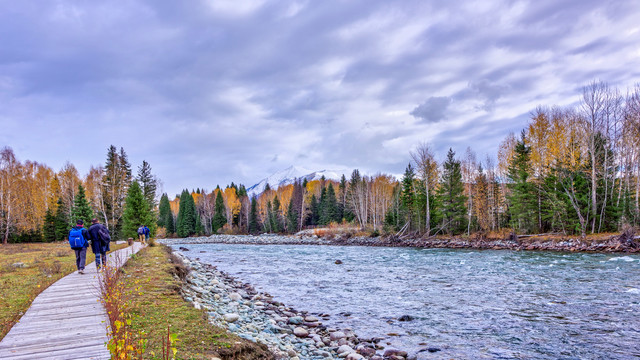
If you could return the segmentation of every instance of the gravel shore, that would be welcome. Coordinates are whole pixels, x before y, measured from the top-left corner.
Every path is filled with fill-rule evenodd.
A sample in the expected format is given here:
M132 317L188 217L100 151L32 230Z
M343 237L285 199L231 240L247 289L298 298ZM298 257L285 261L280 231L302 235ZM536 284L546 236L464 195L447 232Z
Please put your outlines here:
M337 329L324 327L322 321L328 319L329 314L311 314L305 311L298 311L274 300L269 294L257 292L251 285L237 280L213 266L188 258L179 251L174 251L190 270L183 288L183 294L186 300L192 303L195 308L207 310L211 324L225 328L239 336L248 340L266 344L278 359L311 360L339 359L356 360L362 359L381 360L396 360L415 359L415 356L408 356L407 352L396 349L384 348L380 342L383 338L361 339L350 329Z
M522 238L514 240L496 239L473 239L457 238L443 239L439 238L417 239L401 239L386 237L366 237L350 236L346 234L329 238L319 237L308 232L295 235L274 235L270 234L254 235L216 235L178 239L161 239L160 242L168 245L181 244L200 244L213 243L236 244L275 245L325 245L358 246L405 247L432 248L473 249L516 250L579 252L600 252L611 253L615 252L630 253L640 253L640 246L637 239L629 241L621 241L617 235L605 240L587 242L577 238L552 239L542 238Z

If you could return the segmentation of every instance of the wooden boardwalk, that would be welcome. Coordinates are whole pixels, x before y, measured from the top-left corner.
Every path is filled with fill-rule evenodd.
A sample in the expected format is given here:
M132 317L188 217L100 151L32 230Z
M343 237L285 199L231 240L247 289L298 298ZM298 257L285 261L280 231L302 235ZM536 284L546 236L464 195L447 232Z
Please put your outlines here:
M95 263L86 265L85 274L71 273L53 284L36 297L31 306L19 321L9 332L0 343L0 359L6 360L39 359L110 359L110 354L106 346L108 318L99 298L98 281ZM134 246L109 253L109 262L113 265L117 256L123 262L127 260L128 255L141 249L142 245L136 242Z

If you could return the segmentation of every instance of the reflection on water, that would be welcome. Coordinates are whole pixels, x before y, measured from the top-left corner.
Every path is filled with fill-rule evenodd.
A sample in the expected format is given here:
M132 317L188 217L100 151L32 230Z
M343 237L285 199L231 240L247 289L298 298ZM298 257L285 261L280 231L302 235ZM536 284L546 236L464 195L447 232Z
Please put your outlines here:
M332 315L326 325L352 328L362 337L386 337L383 342L418 354L420 359L476 359L480 358L521 359L626 359L640 356L640 257L606 254L574 254L529 252L323 246L247 245L206 244L202 245L181 245L193 250L184 254L195 257L256 286L258 290L270 293L278 300L300 310ZM428 347L436 347L443 350L436 353L418 352ZM412 321L398 321L403 314L413 317ZM339 259L344 263L334 264Z

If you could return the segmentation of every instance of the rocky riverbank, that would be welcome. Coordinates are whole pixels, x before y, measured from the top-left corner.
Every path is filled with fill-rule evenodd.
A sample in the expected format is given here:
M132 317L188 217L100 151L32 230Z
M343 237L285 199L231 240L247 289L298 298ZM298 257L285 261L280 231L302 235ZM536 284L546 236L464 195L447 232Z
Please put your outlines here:
M474 239L458 238L435 238L419 239L387 237L367 237L351 236L349 232L329 237L319 237L310 232L304 232L293 236L264 234L260 235L217 235L179 239L164 239L160 241L166 245L179 244L197 244L214 243L237 244L276 245L323 245L405 247L433 248L515 250L555 251L578 252L611 252L640 253L638 242L634 237L612 236L606 239L587 241L576 238L530 237L515 237L511 239L490 239L478 238Z
M209 321L215 325L226 328L244 339L265 344L275 355L278 359L318 360L343 358L349 360L369 359L374 360L400 360L416 358L403 351L384 347L380 338L368 339L361 339L350 329L335 329L324 326L321 322L328 319L329 314L310 314L304 311L298 311L274 300L269 294L257 292L251 285L241 282L212 266L189 258L179 252L175 252L189 270L183 290L183 296L197 308L205 309L209 315Z

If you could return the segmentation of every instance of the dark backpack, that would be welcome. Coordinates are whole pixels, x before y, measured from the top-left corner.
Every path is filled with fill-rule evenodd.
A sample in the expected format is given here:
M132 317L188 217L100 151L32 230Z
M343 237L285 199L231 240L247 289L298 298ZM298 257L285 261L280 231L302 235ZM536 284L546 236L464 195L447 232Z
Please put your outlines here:
M102 242L106 244L107 243L111 241L110 235L108 229L104 226L99 226L98 230L98 234Z
M75 228L70 230L69 237L69 243L71 248L74 249L80 249L88 246L87 240L83 237L82 232L83 228L79 228L75 229Z

